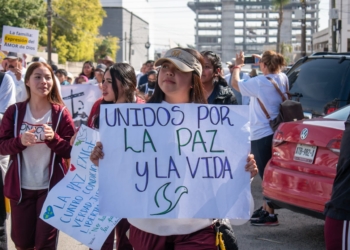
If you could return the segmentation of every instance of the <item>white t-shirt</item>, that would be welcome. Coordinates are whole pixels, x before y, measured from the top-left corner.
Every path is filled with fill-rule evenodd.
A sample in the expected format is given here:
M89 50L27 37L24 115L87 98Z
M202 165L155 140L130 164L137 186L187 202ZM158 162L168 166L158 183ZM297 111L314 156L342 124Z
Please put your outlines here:
M13 80L10 75L6 74L5 74L0 87L0 113L4 114L6 110L8 107L16 102L16 89Z
M278 74L270 74L265 76L261 75L258 76L245 81L239 81L238 83L241 94L245 96L250 96L250 103L249 107L250 115L250 128L251 126L250 134L251 140L257 140L273 134L273 132L269 124L269 120L267 119L258 102L257 97L263 103L266 109L272 120L278 116L279 110L279 106L282 101L281 97L273 85L266 77L269 77L275 80L283 94L286 93L289 85L287 76L283 72Z
M52 127L52 121L51 116L52 110L48 111L42 118L36 119L32 116L29 105L28 103L27 106L25 115L20 131L20 135L31 129L35 127L35 134L37 138L37 141L35 145L29 146L24 150L22 151L21 172L21 187L25 189L34 190L38 190L45 189L49 187L49 167L51 151L49 147L45 143L44 129L43 124L47 124Z
M26 69L24 68L22 68L21 73L21 79L19 80L17 80L16 75L11 71L10 70L5 73L9 75L12 77L12 78L15 84L16 92L16 102L22 102L26 100L27 98L26 88L25 87L24 80L26 72Z

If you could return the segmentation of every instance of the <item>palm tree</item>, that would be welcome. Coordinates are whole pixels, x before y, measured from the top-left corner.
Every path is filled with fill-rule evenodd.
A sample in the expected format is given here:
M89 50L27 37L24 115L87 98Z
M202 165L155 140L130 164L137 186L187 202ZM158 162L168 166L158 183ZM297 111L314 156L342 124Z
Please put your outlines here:
M283 20L283 7L289 3L291 1L289 0L271 0L273 6L275 6L275 8L279 10L278 26L277 35L277 40L276 51L279 52L280 52L280 41L281 27Z

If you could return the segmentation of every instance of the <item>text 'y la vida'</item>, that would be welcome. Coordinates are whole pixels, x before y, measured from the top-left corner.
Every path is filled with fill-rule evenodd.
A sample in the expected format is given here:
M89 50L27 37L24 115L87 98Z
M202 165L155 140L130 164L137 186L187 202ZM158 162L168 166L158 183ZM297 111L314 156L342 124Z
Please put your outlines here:
M130 108L122 110L116 107L107 117L107 110L105 110L106 124L111 127L124 127L124 152L132 152L138 154L150 152L157 152L157 147L164 147L164 145L156 145L159 139L155 140L146 128L156 126L173 126L179 128L175 130L177 150L177 157L169 156L166 160L156 157L150 161L136 161L135 166L136 174L144 179L141 184L135 184L135 189L140 192L144 192L147 188L150 177L155 178L181 178L184 174L184 165L182 160L180 165L176 160L180 157L185 157L185 167L189 172L192 179L199 178L209 179L228 178L232 179L232 171L230 162L223 149L215 147L218 137L218 129L205 130L203 124L208 123L214 127L218 125L234 126L229 116L230 109L225 106L210 106L197 106L197 117L196 121L197 129L193 130L182 126L186 118L184 113L179 106L173 106L169 108L161 107L154 108L150 107ZM128 138L136 135L128 133L128 127L144 127L143 132L143 138L140 138L140 145L131 145ZM181 153L185 150L198 153L211 153L210 157L188 157Z

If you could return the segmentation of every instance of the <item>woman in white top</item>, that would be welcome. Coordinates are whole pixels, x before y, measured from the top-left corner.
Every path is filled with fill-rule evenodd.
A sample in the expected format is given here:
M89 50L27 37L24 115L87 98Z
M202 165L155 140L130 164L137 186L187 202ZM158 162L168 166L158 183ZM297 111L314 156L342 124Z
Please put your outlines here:
M165 250L169 249L186 250L198 249L205 250L216 250L214 229L212 225L213 219L128 219L130 223L130 242L135 250ZM161 66L158 76L158 78L154 93L147 103L160 103L165 102L173 104L180 103L207 103L202 84L201 79L202 68L204 64L203 57L195 50L179 48L175 48L166 52L165 56L156 62L156 66ZM97 165L99 159L103 158L102 145L98 144L91 153L90 159ZM251 154L247 160L248 162L245 167L247 171L251 172L251 176L257 175L257 168L253 157ZM158 225L163 225L163 231L158 233L153 230L161 227ZM181 235L174 233L179 231L181 227Z
M277 91L271 81L276 83L282 93L287 93L289 84L287 76L281 72L282 67L285 66L285 61L282 55L273 51L265 51L262 56L253 55L259 59L259 64L263 75L258 76L244 81L240 81L239 74L241 68L244 64L244 53L237 54L234 69L232 75L232 87L241 92L242 96L250 96L250 106L251 148L251 152L255 157L261 178L263 179L264 169L272 154L272 141L274 132L269 124L269 120L259 104L260 100L272 120L277 117L282 99ZM268 206L265 201L263 206L253 213L251 220L251 225L260 225L273 226L278 225L277 215L274 214L274 210Z

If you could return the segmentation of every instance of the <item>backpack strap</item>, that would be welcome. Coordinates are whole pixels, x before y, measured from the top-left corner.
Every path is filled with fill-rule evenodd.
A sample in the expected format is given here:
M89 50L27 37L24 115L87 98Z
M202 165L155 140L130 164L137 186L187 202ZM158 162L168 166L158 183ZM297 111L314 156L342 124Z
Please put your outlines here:
M267 119L270 119L270 116L267 111L265 107L262 102L261 102L259 98L257 98L259 104Z
M283 102L287 99L279 88L277 84L272 78L268 77L266 77L273 85L275 88L277 92L278 92L282 99L282 103ZM261 99L257 98L259 104L267 119L270 119L271 118L266 109L264 105L260 100ZM287 90L287 94L289 94L288 89Z
M272 78L268 77L266 77L273 85L274 86L276 90L279 94L281 97L283 102L287 99L279 88L277 84ZM287 89L287 93L288 95L288 91Z

